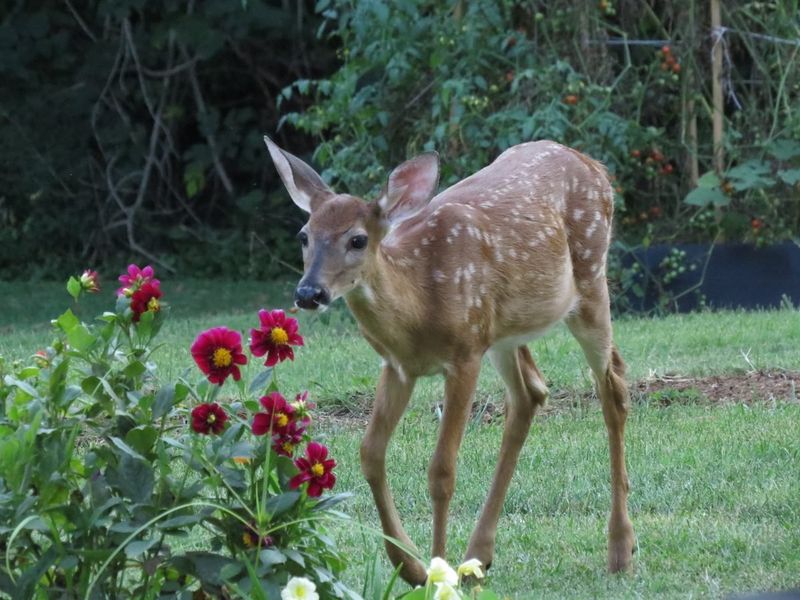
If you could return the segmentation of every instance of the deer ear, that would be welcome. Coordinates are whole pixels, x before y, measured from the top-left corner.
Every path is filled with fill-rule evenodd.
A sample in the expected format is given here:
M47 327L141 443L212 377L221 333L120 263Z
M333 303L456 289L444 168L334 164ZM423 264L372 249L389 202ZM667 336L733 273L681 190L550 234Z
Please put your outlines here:
M403 163L392 171L378 203L382 212L390 222L395 222L403 219L422 208L433 196L437 189L439 176L439 158L437 152L428 152L420 155Z
M306 163L292 154L281 149L265 135L264 140L277 170L290 196L295 204L304 211L310 212L334 193L317 173Z

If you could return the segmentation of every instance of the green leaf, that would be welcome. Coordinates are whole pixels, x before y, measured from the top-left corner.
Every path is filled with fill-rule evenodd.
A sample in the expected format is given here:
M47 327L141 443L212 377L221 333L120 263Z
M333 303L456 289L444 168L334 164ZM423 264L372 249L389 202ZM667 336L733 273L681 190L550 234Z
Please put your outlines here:
M282 564L287 561L287 557L280 551L274 548L267 548L259 551L259 558L261 563L265 566L269 567L278 564Z
M797 185L800 181L800 169L794 168L796 169L781 170L777 172L778 177L787 184L791 186Z
M140 376L146 372L146 367L141 361L135 360L126 366L123 372L126 376L132 378L136 378Z
M717 188L708 188L698 187L688 193L684 199L684 203L691 205L703 207L711 205L718 206L726 206L730 203L730 199Z
M500 600L496 593L490 590L486 589L482 589L476 597L476 600Z
M184 184L187 197L190 199L194 197L204 189L205 185L205 178L203 166L197 163L192 163L187 166L184 172Z
M426 600L427 596L427 590L423 587L419 587L399 597L402 600Z
M158 436L158 432L153 426L147 425L142 425L129 430L125 437L127 444L141 454L148 454L151 450Z
M133 458L126 454L123 455L117 470L118 479L115 483L124 495L135 502L144 503L151 497L154 484L154 476L152 468L148 463L143 460Z
M137 452L120 438L111 436L112 443L130 457L144 461L145 460L143 456Z
M720 179L714 171L710 171L703 174L698 180L698 187L703 188L714 188L719 187L721 183Z
M271 381L273 372L273 368L267 368L259 373L252 381L249 387L249 392L252 394L264 390L265 387L268 386Z
M16 591L11 597L18 598L33 598L35 589L38 583L43 576L55 563L58 558L58 551L55 545L51 545L42 555L36 563L22 573L17 583Z
M352 497L354 495L350 492L342 492L331 496L327 496L315 504L312 508L312 510L319 511L327 510Z
M203 517L201 514L194 514L192 515L183 515L164 520L157 523L156 526L162 529L169 529L180 528L189 525L195 524L201 521Z
M79 320L69 308L65 312L56 319L56 325L62 329L65 333L71 329L75 326L79 324Z
M158 542L158 538L153 538L148 540L138 540L130 542L124 549L126 555L130 558L135 558L141 555L148 550Z
M20 380L7 374L4 378L5 385L16 387L21 390L27 394L32 398L39 399L39 395L35 388L26 382Z
M767 147L767 151L774 157L783 161L789 160L800 155L800 142L794 140L784 139L779 139L774 141Z
M166 415L172 407L175 401L176 391L176 387L174 384L170 384L161 388L156 395L155 401L153 406L152 413L154 419L158 419Z
M81 285L79 280L73 276L71 276L66 284L66 288L69 294L76 300L79 298L81 291Z
M301 497L301 493L298 491L288 491L268 499L265 505L265 510L274 518L286 512L295 506Z
M759 189L775 185L775 180L770 174L770 165L759 160L748 160L726 172L726 177L737 191L743 191L751 189Z
M306 565L304 556L299 552L293 549L285 548L283 551L286 556L301 567L305 568Z

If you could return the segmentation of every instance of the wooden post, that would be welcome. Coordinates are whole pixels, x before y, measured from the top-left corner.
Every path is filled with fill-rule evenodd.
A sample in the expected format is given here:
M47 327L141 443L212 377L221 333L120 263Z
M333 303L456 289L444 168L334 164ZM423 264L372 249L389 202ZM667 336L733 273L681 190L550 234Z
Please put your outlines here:
M721 179L725 166L723 141L724 131L724 107L722 89L722 70L723 34L721 30L720 0L711 0L711 23L713 40L712 57L712 90L713 162L714 170ZM716 223L720 225L723 215L722 206L715 206L714 213ZM719 241L724 241L724 235L720 233Z
M689 169L690 185L692 189L697 188L699 177L697 116L695 96L697 85L697 71L694 56L695 43L698 38L696 19L697 15L695 3L690 1L688 12L688 33L687 38L691 41L688 45L693 56L687 55L684 61L684 83L685 117L688 122L685 130L688 146L687 165Z
M712 57L712 100L713 110L712 114L713 122L713 167L718 176L724 171L724 150L723 146L724 124L723 120L724 110L722 87L722 42L720 0L711 0L711 24L713 40Z

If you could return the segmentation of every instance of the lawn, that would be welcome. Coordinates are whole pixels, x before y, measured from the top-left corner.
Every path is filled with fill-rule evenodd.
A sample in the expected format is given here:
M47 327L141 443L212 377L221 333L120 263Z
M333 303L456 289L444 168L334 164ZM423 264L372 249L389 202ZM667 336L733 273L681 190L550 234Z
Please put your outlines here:
M609 504L608 464L605 431L598 406L590 400L590 378L577 346L562 326L531 346L554 396L552 411L536 419L511 487L500 526L497 552L487 585L513 598L594 598L719 597L733 592L800 587L800 404L794 392L781 397L755 398L744 392L738 401L712 406L693 393L667 407L636 393L626 440L631 484L630 509L639 542L632 575L612 576L605 574L605 526ZM797 371L800 365L800 313L790 311L701 313L656 319L627 318L616 321L616 341L629 364L631 382L671 374L694 376L766 370ZM378 521L358 465L358 447L380 361L362 340L347 312L339 306L321 315L299 315L306 342L295 363L281 366L277 376L286 395L309 388L323 412L318 426L338 462L338 489L355 493L344 510L360 523L374 528ZM187 348L198 331L221 324L244 331L256 324L256 308L287 305L289 286L245 282L164 281L163 288L172 311L156 358L165 381L191 367ZM442 397L443 381L435 378L422 381L390 449L389 470L399 510L412 538L424 553L430 541L430 515L425 468L436 437L437 417L433 406ZM460 456L458 486L451 510L449 560L459 561L487 488L500 437L502 417L487 418L502 401L502 385L489 366L482 371L476 400L482 414L470 424ZM48 320L63 311L69 300L59 284L0 284L0 351L6 358L27 356L50 340ZM353 560L347 578L356 586L363 579L364 565L379 545L376 537L345 525L334 532ZM112 302L109 291L77 309L86 320Z

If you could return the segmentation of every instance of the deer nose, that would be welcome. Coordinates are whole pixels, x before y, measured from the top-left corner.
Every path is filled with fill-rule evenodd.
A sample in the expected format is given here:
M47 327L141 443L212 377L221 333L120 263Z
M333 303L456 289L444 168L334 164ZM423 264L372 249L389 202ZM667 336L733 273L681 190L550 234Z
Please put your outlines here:
M294 297L296 306L305 309L315 309L321 304L326 305L330 302L330 298L328 292L320 286L301 283L296 289Z

